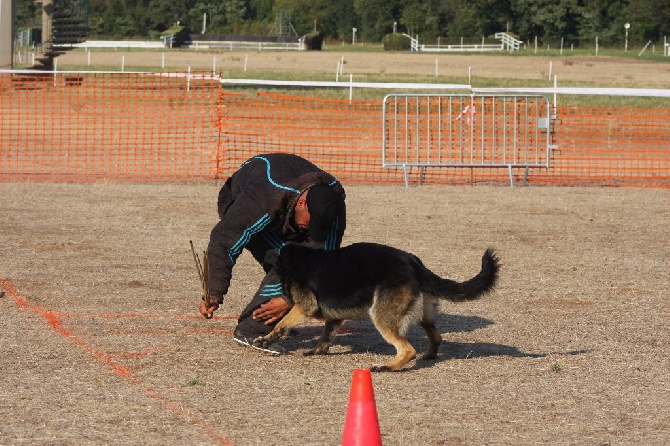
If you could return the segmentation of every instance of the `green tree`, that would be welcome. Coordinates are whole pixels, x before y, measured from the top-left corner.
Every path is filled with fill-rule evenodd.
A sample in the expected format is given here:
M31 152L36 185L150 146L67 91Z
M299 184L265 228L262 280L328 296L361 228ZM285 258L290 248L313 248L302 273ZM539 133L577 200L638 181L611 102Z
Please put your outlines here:
M351 35L352 29L359 26L358 19L354 11L354 0L344 0L336 2L328 0L316 0L313 4L310 12L316 23L316 30L323 33L326 37L339 40L347 40Z
M380 41L385 34L392 32L394 23L399 23L401 18L404 2L400 0L354 0L354 9L359 19L358 33L364 39L370 41Z
M169 28L178 23L182 26L191 27L197 27L196 23L190 23L189 12L195 4L193 0L182 1L166 0L151 0L149 8L149 13L153 19L154 29L161 31Z
M447 6L451 20L449 22L446 28L446 36L454 39L462 37L468 37L481 36L481 18L477 4L466 0L452 0L447 2Z
M223 16L227 25L231 29L244 23L247 12L246 4L245 0L222 0L221 3Z
M514 15L515 31L525 39L537 37L546 41L556 41L564 38L570 41L578 41L580 25L584 15L584 6L577 0L511 0L511 8Z
M624 25L630 19L626 17L626 12L629 2L628 0L589 0L584 3L582 10L583 17L579 25L579 38L580 42L586 44L595 41L597 36L599 41L608 44L622 44L625 36Z
M316 27L326 38L350 41L353 27L358 29L357 36L363 41L380 42L385 34L392 32L395 23L398 31L418 35L423 42L440 37L454 39L487 36L506 29L509 21L511 30L526 41L537 37L544 43L554 43L562 38L568 43L592 43L597 36L604 45L622 45L625 37L624 24L630 23L629 40L639 46L650 40L658 42L670 33L670 0L370 0L119 0L81 0L82 4L88 3L90 36L95 38L150 37L178 23L196 32L201 32L203 16L207 12L207 33L244 33L262 35L270 34L277 10L291 10L294 29L301 35L312 31ZM17 0L17 28L41 27L41 6L33 0Z
M315 30L322 33L328 38L340 40L350 38L353 27L357 26L356 18L353 8L353 0L344 0L336 2L329 0L278 0L275 5L275 11L282 10L287 10L291 11L292 22L294 27L300 36Z
M248 16L250 20L263 21L269 24L273 19L273 10L274 0L250 0L248 8Z
M630 24L629 37L631 42L638 42L645 45L648 40L661 42L662 38L670 33L670 0L638 0L629 3L623 14L622 20ZM617 21L615 25L621 25L621 21Z
M497 32L508 30L508 23L510 27L509 31L513 31L512 26L512 19L513 17L511 7L510 0L477 0L478 8L478 12L480 16L479 29L481 35L487 37L493 35Z
M125 6L125 2L122 0L110 0L108 6L104 11L99 24L100 28L99 30L101 35L116 37L120 36L117 29L117 19L129 16L128 11Z
M441 5L445 3L438 0L422 1L416 0L406 4L402 11L400 23L406 30L409 35L419 35L423 41L439 37L446 24L447 20L446 10Z
M41 28L41 22L42 22L40 5L32 1L17 1L16 8L16 17L17 29L28 28Z
M217 2L200 0L196 2L188 12L187 25L195 33L201 33L203 21L206 13L206 33L211 34L226 34L235 32L235 29L240 27L245 23L248 11L244 0L224 0Z

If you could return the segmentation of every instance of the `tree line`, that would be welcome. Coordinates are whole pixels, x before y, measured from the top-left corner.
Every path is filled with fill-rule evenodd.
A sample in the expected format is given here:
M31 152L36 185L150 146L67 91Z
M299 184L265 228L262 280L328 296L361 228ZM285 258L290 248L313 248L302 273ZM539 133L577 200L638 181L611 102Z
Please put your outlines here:
M432 43L440 39L445 43L467 38L488 37L500 31L509 31L525 42L538 40L541 45L555 44L560 41L576 47L592 45L597 37L602 45L622 45L627 33L630 43L644 44L649 41L661 43L670 31L670 0L215 0L54 0L88 7L90 39L118 38L157 38L162 32L178 23L195 33L220 34L272 35L277 33L276 17L280 11L289 15L291 28L298 35L318 32L327 40L351 42L355 27L357 42L381 42L384 35L397 31L420 37L421 43ZM41 4L30 0L17 0L17 27L41 27Z

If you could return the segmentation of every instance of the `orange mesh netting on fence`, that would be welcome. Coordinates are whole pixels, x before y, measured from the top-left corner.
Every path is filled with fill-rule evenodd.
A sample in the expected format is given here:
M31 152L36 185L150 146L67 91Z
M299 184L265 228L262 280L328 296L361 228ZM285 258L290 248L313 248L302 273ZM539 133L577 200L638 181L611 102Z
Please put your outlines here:
M0 75L0 146L2 150L0 161L0 181L86 182L91 181L163 181L198 180L212 177L214 169L211 159L217 145L216 116L220 90L218 82L202 77L190 80L183 77L134 74L37 74Z
M335 175L344 183L403 183L403 168L382 166L383 120L382 100L337 100L226 91L214 76L202 74L99 73L0 73L0 182L91 182L95 181L134 182L197 181L226 178L246 159L258 153L287 152L302 155ZM670 187L670 111L666 108L634 108L558 107L550 128L552 144L549 166L514 170L515 181L526 179L532 184L563 185L598 185L636 187ZM508 169L485 167L431 167L421 170L415 167L408 170L409 181L438 184L489 183L509 184Z

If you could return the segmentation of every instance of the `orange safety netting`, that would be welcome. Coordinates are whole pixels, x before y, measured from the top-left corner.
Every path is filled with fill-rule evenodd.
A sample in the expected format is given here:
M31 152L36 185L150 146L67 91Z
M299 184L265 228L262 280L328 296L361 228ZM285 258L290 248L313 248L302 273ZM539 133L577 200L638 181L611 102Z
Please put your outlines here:
M258 153L285 152L302 155L336 176L344 183L403 183L403 168L382 166L383 118L381 101L359 100L351 101L225 91L217 79L205 74L97 73L21 73L0 74L0 182L161 182L198 181L227 178L244 160ZM547 185L595 185L637 187L670 187L670 110L666 108L636 108L558 107L551 128L551 139L557 148L551 151L550 167L533 167L528 170L513 169L514 180ZM409 181L430 184L453 184L476 183L509 184L508 169L481 167L428 167L421 171L416 167L408 170Z
M22 73L0 76L0 181L88 182L93 181L130 181L134 182L199 180L213 176L212 155L217 146L216 116L220 83L203 78L165 77L148 74L85 74Z

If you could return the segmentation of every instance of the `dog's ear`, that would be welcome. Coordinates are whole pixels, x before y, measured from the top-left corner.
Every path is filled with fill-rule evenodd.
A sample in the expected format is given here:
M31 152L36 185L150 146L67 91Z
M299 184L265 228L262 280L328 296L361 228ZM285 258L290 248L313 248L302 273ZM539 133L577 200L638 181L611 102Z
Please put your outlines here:
M292 266L314 253L314 252L323 250L323 248L316 248L303 244L295 243L291 242L287 242L280 250L277 263L278 269L282 268L284 272L290 271Z
M296 243L288 242L280 249L276 265L277 272L282 280L290 270L290 266L293 252L297 247Z
M298 246L296 243L290 242L288 242L280 249L279 254L279 260L284 259L284 261L287 259L291 258L292 254Z

